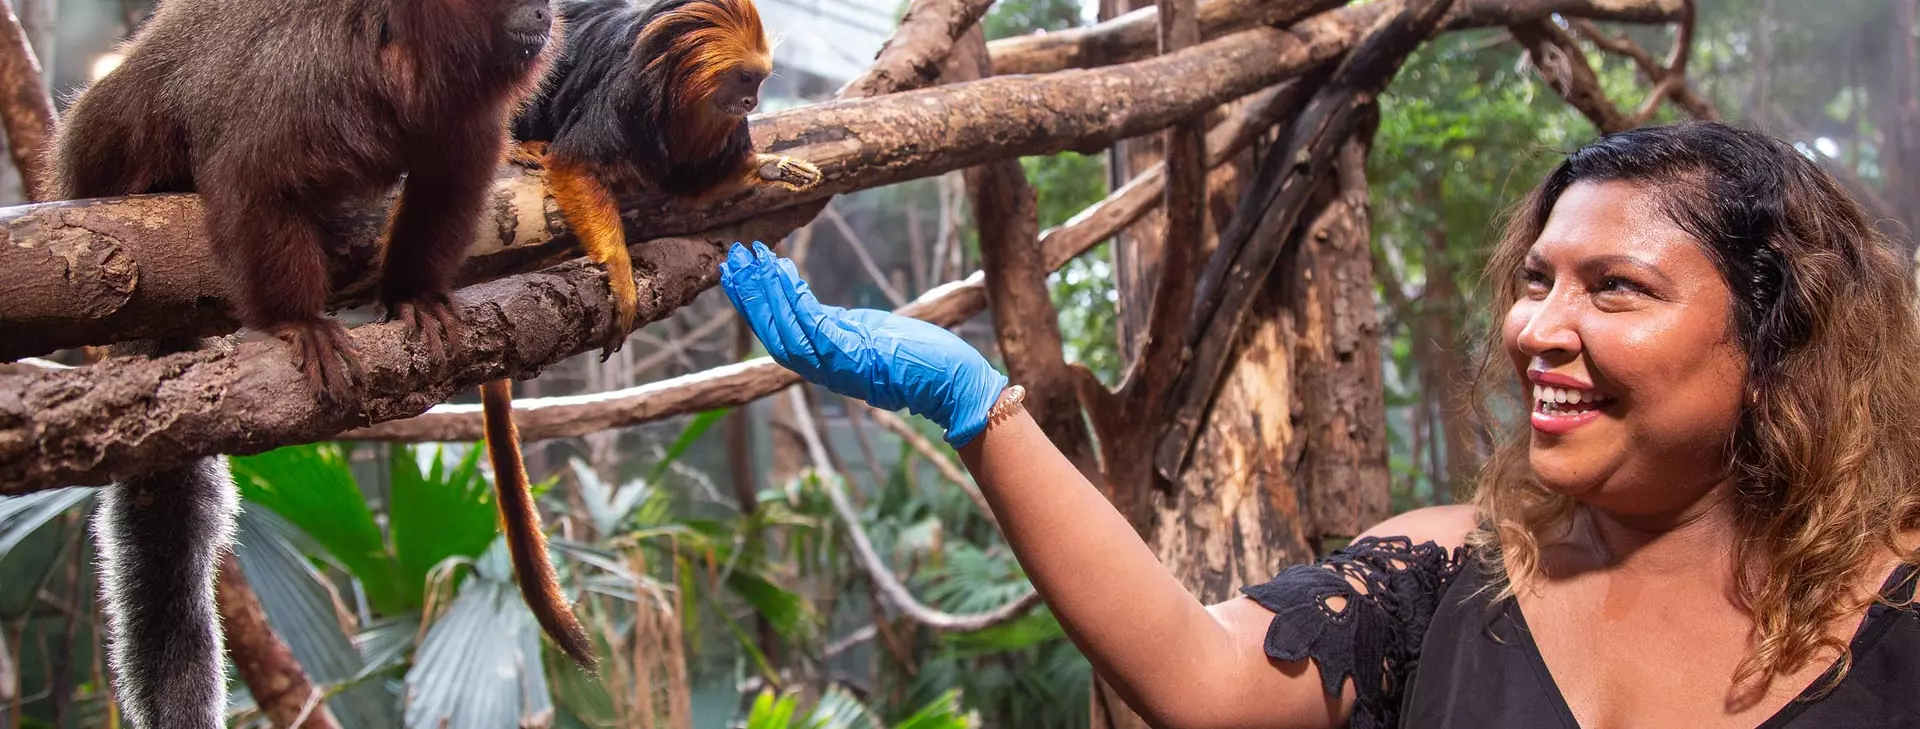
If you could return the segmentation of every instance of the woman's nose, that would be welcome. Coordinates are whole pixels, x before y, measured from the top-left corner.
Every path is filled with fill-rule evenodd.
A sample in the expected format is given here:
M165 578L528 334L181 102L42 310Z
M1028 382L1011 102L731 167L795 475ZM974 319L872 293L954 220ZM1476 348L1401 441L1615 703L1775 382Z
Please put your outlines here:
M1525 309L1516 313L1523 317L1523 325L1514 342L1528 356L1541 357L1557 353L1564 355L1576 354L1581 348L1581 339L1578 332L1576 306L1556 292L1542 300L1522 303Z

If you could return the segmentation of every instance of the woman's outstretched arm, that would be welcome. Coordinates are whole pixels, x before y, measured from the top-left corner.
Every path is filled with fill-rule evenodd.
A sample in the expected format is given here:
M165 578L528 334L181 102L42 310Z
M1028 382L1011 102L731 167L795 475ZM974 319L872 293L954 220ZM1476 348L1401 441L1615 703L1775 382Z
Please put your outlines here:
M1340 701L1328 697L1307 662L1270 661L1262 647L1273 613L1249 599L1237 597L1208 609L1169 573L1120 513L1049 441L1035 422L1023 410L990 427L958 452L984 493L1024 570L1079 648L1135 709L1158 727L1331 727L1343 724L1353 694L1349 683Z
M1351 679L1340 682L1340 697L1329 697L1319 672L1308 660L1272 660L1266 653L1266 636L1276 614L1244 596L1208 608L1173 577L1107 499L1074 468L1023 410L989 425L988 414L1007 390L1008 381L966 342L937 325L880 311L831 307L817 301L791 264L757 243L750 248L736 244L722 268L721 286L773 359L814 383L886 410L906 409L938 423L977 480L1023 568L1080 649L1135 710L1159 726L1187 728L1329 727L1344 724L1356 701ZM1386 521L1372 532L1424 538L1435 531L1432 516L1415 512ZM1438 519L1455 537L1438 537L1447 548L1458 544L1471 520ZM1328 573L1304 575L1324 582Z

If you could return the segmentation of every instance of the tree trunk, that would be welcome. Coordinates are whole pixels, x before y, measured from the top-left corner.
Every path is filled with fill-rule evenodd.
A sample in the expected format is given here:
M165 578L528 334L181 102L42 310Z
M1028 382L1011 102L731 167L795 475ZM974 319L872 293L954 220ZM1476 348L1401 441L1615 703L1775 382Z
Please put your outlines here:
M1890 204L1889 215L1899 216L1903 229L1897 232L1902 251L1911 260L1920 241L1920 42L1915 39L1915 30L1920 27L1920 0L1894 0L1893 20L1885 30L1890 36L1891 63L1888 93L1870 96L1885 99L1880 127L1886 135L1882 167L1885 171L1883 196Z

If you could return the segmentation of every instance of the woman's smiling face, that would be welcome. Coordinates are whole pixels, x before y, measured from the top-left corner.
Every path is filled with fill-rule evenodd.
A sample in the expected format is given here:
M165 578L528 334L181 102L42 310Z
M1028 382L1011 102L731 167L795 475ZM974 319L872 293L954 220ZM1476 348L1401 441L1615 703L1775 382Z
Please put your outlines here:
M1523 286L1503 325L1503 343L1532 402L1530 465L1545 488L1618 514L1661 514L1684 508L1728 475L1730 442L1740 414L1746 361L1734 337L1731 293L1701 245L1668 218L1651 192L1631 182L1580 182L1566 188L1518 272Z

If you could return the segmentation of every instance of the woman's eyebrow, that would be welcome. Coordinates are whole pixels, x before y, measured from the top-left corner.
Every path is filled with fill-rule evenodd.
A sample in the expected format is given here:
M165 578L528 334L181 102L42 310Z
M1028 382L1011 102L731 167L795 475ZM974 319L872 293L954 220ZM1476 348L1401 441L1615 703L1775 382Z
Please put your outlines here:
M1654 284L1670 285L1674 282L1653 263L1635 256L1624 254L1605 254L1590 257L1582 260L1580 266L1582 272L1591 275L1600 273L1607 269L1618 266L1628 268L1655 279Z

